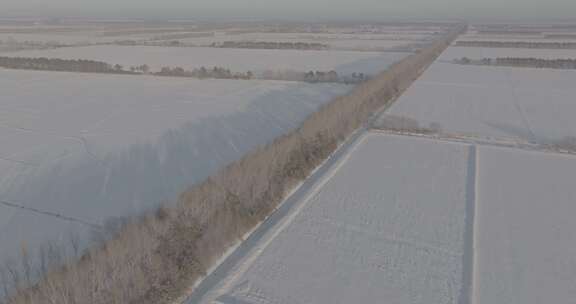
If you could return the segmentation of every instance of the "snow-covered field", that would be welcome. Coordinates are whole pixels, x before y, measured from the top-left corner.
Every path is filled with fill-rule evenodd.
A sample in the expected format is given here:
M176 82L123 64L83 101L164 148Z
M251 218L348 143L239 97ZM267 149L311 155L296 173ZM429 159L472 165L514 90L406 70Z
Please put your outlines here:
M367 134L316 184L303 200L296 204L284 220L270 230L237 265L228 276L222 278L205 293L200 303L348 303L464 303L469 294L465 284L471 274L463 266L470 254L464 241L468 214L469 163L470 151L466 145L437 143L433 141L375 134Z
M121 216L141 212L164 200L171 199L190 185L205 178L229 162L237 159L256 146L262 144L295 127L309 114L335 96L344 94L350 90L351 86L334 84L313 84L273 81L199 80L178 78L0 70L0 176L0 199L27 207L62 215L101 225L111 216ZM68 232L60 230L59 218L44 214L35 219L30 219L35 225L19 216L6 216L5 206L0 206L2 213L0 224L7 235L2 241L0 256L19 247L21 241L34 242L33 234L53 237L37 239L52 240Z
M476 282L476 304L505 303L523 303L528 304L551 303L572 303L576 297L576 222L574 221L576 192L575 184L576 176L576 157L493 148L479 148L479 183L476 219L477 225L475 276Z
M308 71L312 70L327 71L334 70L341 74L364 73L370 75L379 73L393 63L410 54L409 53L377 52L335 51L270 50L254 49L228 49L195 47L191 48L139 46L117 46L106 45L102 46L74 47L34 51L23 51L9 54L9 56L30 57L42 57L72 59L86 59L102 61L112 64L120 64L126 67L148 64L155 72L166 66L178 66L188 69L217 66L230 69L235 72L242 72L251 71L257 73L269 70L276 71Z
M561 70L459 65L441 62L435 62L391 108L390 113L416 119L425 125L434 122L440 123L445 131L490 136L509 137L540 141L555 140L574 134L576 127L576 120L572 118L576 112L576 86L576 70ZM548 50L538 50L544 53Z

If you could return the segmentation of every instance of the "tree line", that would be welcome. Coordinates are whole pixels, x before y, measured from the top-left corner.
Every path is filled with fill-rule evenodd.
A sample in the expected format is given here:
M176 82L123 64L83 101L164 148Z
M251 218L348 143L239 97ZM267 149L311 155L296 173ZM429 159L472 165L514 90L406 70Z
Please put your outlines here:
M229 79L246 80L253 79L274 80L297 81L312 83L334 83L357 84L369 80L369 76L363 73L353 73L349 75L340 75L335 71L312 71L306 72L284 71L265 71L257 75L251 71L241 72L234 72L229 69L221 67L215 67L209 68L205 67L195 68L191 70L187 70L181 67L162 67L158 72L152 72L148 65L131 66L127 69L123 66L118 64L112 65L104 62L89 60L85 60L45 58L5 57L0 57L0 67L4 68L15 69L74 72L93 73L125 74L134 75L146 75L177 77L184 77L202 79Z
M78 59L79 60L69 59L45 58L5 57L0 57L0 67L4 68L15 69L37 70L58 71L78 72L95 73L133 74L137 74L136 72L130 71L126 71L120 64L112 65L98 61Z
M235 48L258 49L282 49L305 50L324 50L329 48L329 45L320 43L294 42L276 42L254 41L226 41L222 42L215 42L210 45L210 47L221 48Z
M164 67L158 72L152 74L160 76L184 77L197 78L202 79L206 78L221 79L242 79L246 80L254 78L254 74L250 71L244 72L232 72L228 69L220 67L207 68L205 67L196 68L190 71L184 69L180 67Z
M472 59L465 57L453 61L458 64L471 65L482 65L499 66L522 67L542 68L561 69L576 69L576 59L552 59L530 58L509 57L501 58L485 58L477 60Z
M576 42L539 42L517 41L457 41L455 45L463 47L478 47L501 48L517 48L540 49L576 49Z

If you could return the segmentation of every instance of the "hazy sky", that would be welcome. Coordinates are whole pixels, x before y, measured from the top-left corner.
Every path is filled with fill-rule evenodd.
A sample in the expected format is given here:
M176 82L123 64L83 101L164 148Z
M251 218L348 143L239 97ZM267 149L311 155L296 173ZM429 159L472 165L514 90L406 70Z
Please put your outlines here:
M250 17L291 17L295 16L308 17L318 16L323 18L358 17L372 18L383 16L412 17L458 17L467 18L471 17L488 18L574 18L576 11L576 0L0 0L0 15L22 14L77 15L143 17L223 17L227 16Z

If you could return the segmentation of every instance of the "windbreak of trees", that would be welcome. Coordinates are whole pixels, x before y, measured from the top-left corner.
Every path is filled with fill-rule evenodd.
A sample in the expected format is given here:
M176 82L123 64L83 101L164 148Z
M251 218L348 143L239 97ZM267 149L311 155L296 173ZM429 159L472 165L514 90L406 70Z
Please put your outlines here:
M545 37L547 39L576 39L576 34L571 34L565 33L567 34L546 34Z
M6 302L10 304L79 303L103 304L116 303L172 303L205 275L213 264L233 245L278 207L287 194L303 180L351 134L363 125L374 112L390 103L396 96L413 82L466 27L459 27L428 48L405 58L377 77L356 87L349 95L338 97L308 117L299 128L248 154L238 161L231 164L199 185L193 186L181 195L178 204L161 207L154 212L126 221L113 236L76 257L65 259L63 265L45 270L43 280L31 287L10 278L20 278L25 271L18 271L17 267L11 267L7 272L0 269L0 273L7 273L7 286L16 293Z
M341 75L335 71L316 71L302 72L286 70L287 71L275 71L269 70L261 73L258 78L266 80L303 81L301 82L316 83L333 83L356 84L364 82L370 79L371 77L363 73L354 73L346 75Z
M375 121L372 127L376 129L387 130L398 132L420 133L423 134L437 134L441 132L443 127L438 123L432 123L428 126L421 126L419 122L415 119L408 117L395 115L385 114L387 115L382 115L379 119Z
M34 58L12 57L0 57L0 67L4 68L15 69L37 70L60 71L76 72L97 73L133 74L137 72L125 71L121 65L112 65L102 62L90 60L75 60L51 58Z
M296 42L276 42L254 41L226 41L222 42L215 42L210 45L211 47L222 48L236 48L259 49L283 49L306 50L324 50L330 47L326 44L318 43Z
M163 67L159 72L151 72L149 65L130 66L127 70L121 65L113 65L103 62L88 60L77 60L46 58L1 57L0 58L0 68L34 70L97 73L125 74L136 75L147 74L157 76L180 77L185 77L201 79L226 79L247 80L252 79L298 81L312 83L335 83L356 84L364 82L371 78L363 73L353 73L349 75L340 75L335 71L311 71L307 72L285 71L266 71L256 76L252 71L242 72L233 72L229 69L221 67L215 67L209 68L203 67L187 70L181 67Z
M501 48L518 48L541 49L576 49L576 42L544 42L508 41L457 41L455 45L465 47L478 47Z
M26 41L19 41L9 38L5 40L0 40L0 51L14 51L34 49L50 49L63 47L70 46L70 45L63 44L58 42L48 42Z
M498 66L521 67L541 68L562 69L576 69L576 59L552 59L530 58L518 58L514 57L496 58L495 59L489 58L485 58L477 60L472 59L465 57L453 61L458 64L471 65L481 65Z
M514 30L506 29L498 30L494 29L496 30L479 30L478 33L480 34L484 34L488 35L492 34L493 35L531 35L535 36L538 35L542 35L543 33L542 31L530 30Z
M184 69L180 67L164 67L158 72L152 74L160 76L185 77L198 78L202 79L206 78L221 79L242 79L246 80L254 78L254 74L250 71L244 73L240 72L232 72L228 69L220 67L207 68L205 67L197 68L190 71Z

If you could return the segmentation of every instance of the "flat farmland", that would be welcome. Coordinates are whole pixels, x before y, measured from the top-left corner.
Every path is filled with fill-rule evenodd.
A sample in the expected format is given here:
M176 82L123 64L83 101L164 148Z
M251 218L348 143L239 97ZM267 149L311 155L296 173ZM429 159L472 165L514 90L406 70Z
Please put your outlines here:
M329 71L334 70L340 74L347 75L354 73L364 73L368 75L374 75L386 69L395 62L410 54L408 53L377 52L343 51L278 50L252 49L236 49L188 47L122 46L104 45L103 46L71 47L46 50L23 51L8 54L15 57L40 57L70 59L86 59L106 62L112 64L122 64L125 68L146 64L151 67L151 71L158 71L165 66L191 69L203 67L210 68L216 66L226 68L236 72L245 72L250 71L258 74L267 71L296 71L300 72L317 71Z
M576 71L526 68L460 65L444 62L435 62L422 76L391 108L390 113L415 119L425 125L433 122L440 123L446 132L463 133L485 136L502 137L540 141L556 140L573 134L576 124L572 114L576 112L576 102L573 97L576 92ZM538 50L544 53L548 50Z

